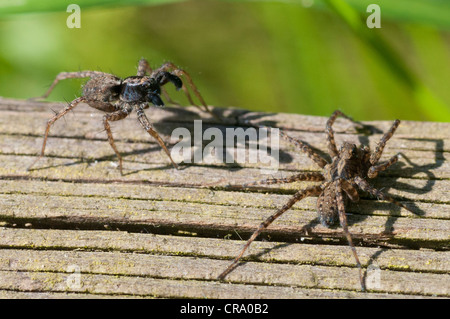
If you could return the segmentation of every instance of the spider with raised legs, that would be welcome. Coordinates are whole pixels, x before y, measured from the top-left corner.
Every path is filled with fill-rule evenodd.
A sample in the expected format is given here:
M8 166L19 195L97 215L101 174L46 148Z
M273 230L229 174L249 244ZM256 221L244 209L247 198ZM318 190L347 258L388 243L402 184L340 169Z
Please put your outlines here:
M106 113L103 117L103 124L107 134L108 140L119 160L119 169L123 176L123 170L122 157L115 144L109 123L124 119L135 109L140 124L157 142L166 153L174 167L178 168L165 144L144 113L144 109L148 108L150 103L156 106L165 105L160 96L162 91L168 97L162 86L170 82L178 89L182 89L192 105L215 116L202 98L190 75L169 61L153 71L146 59L140 59L138 67L137 75L122 79L114 75L97 71L62 72L58 74L51 86L41 98L46 99L60 80L76 78L91 78L84 86L82 96L73 100L62 110L56 113L47 123L41 153L28 168L29 171L39 159L43 157L50 128L55 122L81 103L85 103L90 106ZM194 103L188 89L181 79L183 77L202 105L203 109Z
M328 228L339 221L354 256L359 272L361 290L366 290L360 262L349 231L345 209L348 200L355 202L359 201L358 188L369 193L379 199L385 200L411 211L411 210L395 200L390 196L375 188L367 182L366 178L375 178L378 174L397 162L400 155L398 154L383 162L379 161L387 142L393 135L400 123L399 119L395 120L391 127L383 136L376 146L375 151L371 152L368 146L358 146L348 142L344 142L338 151L332 127L338 116L354 121L340 111L335 111L326 123L327 145L331 159L330 163L308 145L300 140L291 137L280 131L281 136L298 147L318 166L324 171L320 172L304 172L285 178L274 178L241 185L245 187L251 186L290 183L298 181L317 181L321 184L297 191L287 203L261 223L257 229L252 235L234 261L219 275L219 279L224 279L237 265L252 242L275 220L288 210L297 202L308 196L318 196L317 205L317 211L320 222Z

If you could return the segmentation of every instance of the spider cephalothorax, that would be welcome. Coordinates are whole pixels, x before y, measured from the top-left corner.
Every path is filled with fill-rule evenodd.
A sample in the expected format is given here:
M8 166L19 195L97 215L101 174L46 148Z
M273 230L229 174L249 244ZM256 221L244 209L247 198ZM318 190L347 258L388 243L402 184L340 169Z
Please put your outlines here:
M109 122L123 119L136 109L139 122L142 126L158 143L166 153L173 165L177 167L163 141L144 113L144 109L148 108L150 103L156 106L163 106L164 104L161 98L162 86L170 82L178 89L183 89L191 104L195 105L186 87L180 77L184 76L190 87L201 103L205 111L212 113L201 96L188 73L178 68L172 63L166 63L156 70L152 70L146 60L142 58L139 62L137 75L122 79L114 75L97 71L63 72L58 75L48 90L41 98L46 98L54 88L59 81L71 78L91 78L83 87L83 95L69 103L65 109L59 112L48 121L40 156L30 165L29 170L44 154L46 143L51 125L80 103L84 102L90 106L106 113L103 118L103 123L111 146L119 159L119 168L122 175L122 158L115 145Z
M331 157L331 162L327 161L305 143L291 137L280 131L280 135L297 146L311 158L324 171L320 172L304 172L287 178L271 179L245 184L244 187L282 183L289 183L297 181L317 181L321 184L297 191L289 201L281 208L259 225L258 229L254 232L232 264L218 277L222 279L236 266L246 250L262 231L268 227L271 223L294 205L298 201L309 196L318 196L317 209L319 219L324 226L329 227L339 221L351 248L360 272L360 280L362 291L365 287L360 262L350 234L348 228L345 207L348 200L355 202L359 200L358 188L367 192L379 199L386 200L404 208L408 208L369 184L366 179L376 177L379 172L383 171L398 161L398 155L392 157L386 162L378 163L387 141L392 137L400 122L396 120L389 130L381 139L373 153L371 153L368 146L357 147L355 144L344 142L340 149L337 149L332 128L334 122L339 115L352 120L340 111L335 111L328 121L326 127L328 151Z
M163 106L164 104L160 97L161 91L161 86L169 82L173 83L178 90L184 85L179 77L168 72L161 72L153 77L147 76L133 76L125 78L121 84L120 100L132 104L152 103L156 106Z

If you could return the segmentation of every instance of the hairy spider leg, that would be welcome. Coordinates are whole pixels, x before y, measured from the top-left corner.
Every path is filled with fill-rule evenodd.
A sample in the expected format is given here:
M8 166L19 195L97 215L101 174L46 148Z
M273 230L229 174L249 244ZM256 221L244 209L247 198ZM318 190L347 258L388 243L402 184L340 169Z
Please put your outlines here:
M329 153L332 158L336 156L339 154L337 149L333 131L332 126L338 116L345 118L353 122L354 123L359 124L350 117L346 115L342 112L338 110L335 110L328 120L326 124L327 142L328 149Z
M241 187L246 188L250 186L268 185L277 184L288 183L292 183L298 181L315 181L319 182L324 180L325 179L323 175L319 172L304 172L306 173L302 173L294 175L284 178L271 178L247 183L240 185Z
M145 74L152 74L153 72L153 70L146 59L142 58L139 62L138 67L137 76L145 76ZM177 103L172 100L167 92L164 87L161 87L161 90L164 95L165 99L171 104L177 105Z
M285 178L279 178L267 179L243 184L235 185L227 185L227 187L240 187L245 188L249 186L267 185L281 183L291 183L297 181L324 181L324 176L319 172L305 172ZM280 129L279 128L279 133L281 137L298 147L317 165L321 168L323 168L329 163L324 159L317 153L308 145L300 140L294 138L289 136ZM251 123L251 121L246 121L244 123L252 126L256 128L263 128L269 130L272 128L264 125Z
M317 165L321 168L324 168L328 163L325 159L312 149L309 145L302 141L298 139L292 137L286 134L283 130L279 129L279 135L284 139L297 147L302 151ZM256 128L263 128L270 131L271 127L266 126L261 124L255 124L250 121L245 121L244 123L252 126Z
M228 274L236 267L239 261L252 242L256 239L258 235L270 225L273 221L279 217L285 212L291 208L295 203L301 200L306 197L313 196L318 196L322 191L321 186L314 186L299 191L293 195L289 201L280 209L272 215L259 225L258 229L254 232L241 251L231 264L227 267L225 271L220 274L218 278L222 280Z
M324 168L328 163L327 161L316 152L308 145L304 142L298 139L291 137L281 130L279 130L279 133L282 138L288 141L296 146L302 151L315 163L321 168Z
M393 124L389 130L383 136L377 145L374 151L371 155L370 159L370 163L373 165L377 164L381 156L385 146L387 142L393 135L395 131L398 127L400 123L400 120L395 120Z
M148 62L146 59L142 58L142 60L141 58L138 64L138 67L137 76L145 76L146 73L151 74L153 71Z
M283 178L272 178L241 184L229 184L224 187L231 188L247 188L252 186L269 185L275 184L292 183L298 181L324 181L324 176L319 172L305 172L307 173L302 173L294 175L289 177ZM201 185L204 187L217 186L217 184L222 182L226 180L225 177L217 182L209 183L205 183Z
M339 214L340 224L343 229L344 233L346 237L355 259L359 272L360 282L362 291L365 291L365 285L363 276L362 271L361 263L360 262L348 228L347 218L345 212L345 207L342 192L342 183L341 178L334 182L335 188L337 205Z
M52 125L59 119L74 108L76 106L80 103L85 102L86 102L86 98L82 97L79 97L71 102L61 111L56 114L50 119L47 122L46 130L45 131L43 143L40 155L33 162L26 170L30 170L32 166L34 166L37 161L42 158L44 154L49 131Z
M170 62L167 62L157 69L153 71L153 74L163 71L171 72L179 77L184 77L192 90L200 102L206 112L207 112L216 118L221 119L211 111L200 93L193 81L189 73L179 68L174 64ZM187 88L183 82L182 88L191 105L195 106L201 109L197 104L193 102L192 98Z
M358 202L359 200L359 195L357 190L349 181L341 179L341 186L350 199L350 200L354 202Z
M58 74L52 84L44 95L43 94L40 98L44 99L47 98L59 81L67 79L78 78L82 78L98 76L107 75L109 74L97 71L81 71L79 72L62 72Z
M129 106L114 112L106 114L103 117L103 121L104 127L107 133L108 139L109 142L114 151L118 158L119 162L119 167L121 175L123 175L122 162L122 157L119 152L115 144L111 129L109 123L111 121L117 121L125 118L131 113L132 109L133 108Z
M364 179L358 176L354 178L354 179L358 187L379 199L385 200L405 209L413 213L415 213L414 212L404 205L398 202L390 196L377 189L372 186Z
M165 144L159 135L154 129L153 126L148 119L142 107L137 107L137 113L138 119L143 128L154 138L163 149L169 158L175 168L178 169L178 166L173 160L170 153L167 148Z
M396 155L395 155L388 160L379 164L375 165L372 165L369 169L367 174L369 178L375 178L378 174L378 173L383 171L385 170L394 164L399 160L399 154L398 154Z

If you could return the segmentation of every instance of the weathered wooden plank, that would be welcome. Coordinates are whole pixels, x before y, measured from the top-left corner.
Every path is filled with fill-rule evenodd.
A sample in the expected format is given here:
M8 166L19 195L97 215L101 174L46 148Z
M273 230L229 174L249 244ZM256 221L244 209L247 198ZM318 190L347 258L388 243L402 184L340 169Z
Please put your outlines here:
M268 216L272 213L273 209L208 204L158 200L154 201L144 200L112 199L43 195L0 195L0 204L2 208L1 217L5 220L12 222L30 223L36 225L58 225L62 227L76 224L80 227L99 227L110 224L122 227L137 225L141 227L158 225L160 227L186 229L198 232L210 232L214 229L222 233L231 231L246 232L251 232ZM390 224L389 220L384 216L376 216L372 210L372 215L363 216L354 214L349 216L350 230L354 237L371 241L377 241L385 243L391 236L398 240L417 241L431 241L435 244L447 245L449 240L450 220L427 219L398 217L395 221L395 226ZM308 210L293 210L278 219L267 232L273 235L281 232L295 236L336 237L341 237L343 232L338 228L327 228L316 222L316 212ZM285 202L290 195L285 195Z
M418 141L412 140L402 144L398 147L389 147L383 156L388 158L400 152L403 156L401 164L395 166L384 175L434 179L450 177L450 168L448 161L450 152L435 153L432 146L433 142L424 142L420 144L427 149L421 150L414 149ZM46 158L37 164L37 168L46 166L45 162L50 161L49 157L54 158L64 158L71 159L72 164L82 161L90 162L109 161L113 163L118 162L106 139L80 139L66 138L49 138L46 150ZM166 156L152 140L147 143L139 142L123 142L118 138L117 145L124 157L124 162L141 163L168 163ZM5 155L24 156L34 157L42 145L42 139L30 136L0 134L0 144ZM304 154L287 145L288 154L284 149L280 153L279 169L286 170L318 170ZM314 140L309 135L318 138L316 134L291 134L303 140ZM324 151L326 146L322 138L313 145ZM242 163L240 167L258 167L257 165L250 163ZM378 141L379 137L370 138L372 146ZM30 159L28 163L24 161L21 165L29 165L34 159ZM356 138L352 137L344 139L349 141ZM127 164L126 169L131 165Z
M257 180L268 178L267 174L262 176L259 169L237 169L219 170L213 167L190 166L178 171L163 165L134 163L127 166L134 171L122 177L115 166L108 162L86 163L73 164L73 160L57 159L48 159L52 164L48 168L36 170L32 172L27 172L22 168L27 163L32 162L33 157L15 157L0 155L0 161L4 163L0 171L3 176L15 179L20 178L41 178L49 180L77 181L99 183L107 183L113 180L120 184L125 182L142 183L157 185L197 187L206 181L212 186L226 186L230 184L241 184L250 180ZM445 179L437 180L398 178L392 176L380 178L373 183L374 186L382 187L393 195L403 198L407 201L416 201L415 206L419 206L418 213L425 211L419 207L431 202L442 207L438 214L448 216L448 209L449 198L447 194L450 180ZM279 185L265 188L268 192L274 188L273 192L297 189L311 184L305 183L294 183L296 184ZM268 176L289 176L292 172L282 171L275 175ZM44 166L48 160L42 159Z
M445 123L434 123L410 122L406 121L401 124L386 150L430 150L440 152L448 152L450 148L449 129L444 126ZM67 137L79 139L106 140L106 136L102 122L102 115L98 113L82 113L74 115L68 115L54 124L50 132L50 136L57 137ZM48 119L52 116L46 112L33 113L29 123L23 123L23 116L28 113L6 111L2 113L0 134L32 136L42 136ZM141 128L134 117L130 114L130 118L110 124L114 130L117 141L121 140L138 142L153 143L152 139ZM338 122L335 125L337 133L337 140L369 141L373 144L380 138L382 133L389 128L389 122L370 122L371 127L376 125L376 131L370 135L357 134L351 124ZM286 130L291 135L307 141L313 146L322 150L326 150L324 136L325 118L312 117L316 123L322 122L314 128L307 126L300 130ZM183 121L169 121L165 120L160 124L158 120L162 121L162 110L158 109L156 119L152 119L156 128L164 135L170 135L175 127L186 127L192 132L194 125L190 119ZM214 125L206 120L201 124L205 129ZM437 130L434 135L426 135L432 134ZM279 125L282 129L284 125Z
M384 174L391 176L413 177L419 179L441 179L450 177L450 168L448 160L450 148L450 132L446 123L429 123L403 122L383 154L386 158L400 152L405 156L402 161ZM60 120L52 128L46 151L47 155L56 159L60 157L71 158L66 162L73 164L85 161L92 165L106 159L112 168L117 165L117 161L108 143L101 122L101 114L84 111L73 119ZM7 111L2 117L0 141L2 148L2 154L21 155L32 155L37 153L41 147L43 130L48 117L47 112L34 113L25 124L23 120L24 112ZM126 162L149 163L169 163L166 156L156 144L138 125L131 125L134 119L113 123L115 137ZM312 117L313 121L298 121L302 124L306 122L305 127L300 131L288 131L291 135L306 141L324 153L326 148L323 130L325 119ZM308 158L289 144L284 143L280 156L280 169L291 170L318 170ZM380 138L380 133L389 127L388 122L381 122L376 124L379 133L370 136L356 135L351 123L339 120L335 128L344 132L353 132L353 134L337 134L337 140L347 140L360 141L374 145ZM163 118L164 110L155 109L155 125L168 142L170 134L175 127L187 127L192 133L192 123L187 121L196 118L192 115L186 122L165 122L161 126L157 122ZM52 166L51 158L47 157L38 163L38 167ZM31 158L13 171L25 169L34 159ZM124 165L129 173L135 171L134 166ZM252 118L252 113L246 113L242 119ZM310 122L321 123L312 129ZM255 167L255 165L244 163L243 167ZM283 116L288 120L298 117L294 115L289 117ZM282 121L279 126L285 126Z
M8 271L68 272L71 266L76 265L83 272L90 274L120 275L181 280L214 280L228 263L227 261L183 256L146 255L124 254L105 252L49 251L28 250L8 250L0 254L0 267ZM274 263L270 264L251 262L246 262L239 267L239 271L233 272L227 280L233 283L255 284L330 289L359 290L359 281L356 269L352 268L309 265L280 264ZM443 275L439 274L379 270L379 281L376 286L368 285L368 289L375 291L430 295L448 295L450 284L448 275L447 281L443 281Z
M32 250L14 250L0 251L0 269L4 270L22 273L26 271L38 272L37 277L42 276L38 273L70 273L75 266L79 269L81 278L85 274L142 277L188 281L193 280L214 280L227 265L228 261L185 256L148 255L111 252L48 251ZM358 290L359 284L357 269L344 267L332 267L312 265L246 262L239 267L239 271L231 273L227 281L239 284L259 284L283 286L347 290ZM377 292L387 292L445 296L449 294L450 282L450 277L446 275L447 281L442 280L444 275L439 274L379 270L379 281L373 286L368 285L368 289ZM22 290L33 290L33 285L37 284L33 277L29 282L23 277L21 284L26 286ZM65 278L55 279L66 288L72 288L85 291L82 285L78 287L67 287L67 274ZM2 278L0 282L4 284L3 289L8 289L9 279ZM46 279L47 286L43 290L53 289L55 284ZM83 282L91 280L89 278L82 278ZM54 290L59 291L63 289L56 286ZM120 289L125 293L132 293L129 291ZM31 285L30 289L25 289L27 285Z
M288 298L314 297L385 297L380 292L400 289L415 294L436 296L448 294L450 278L436 275L427 276L427 280L432 281L439 277L439 282L428 282L435 290L419 286L411 275L400 270L412 271L422 279L423 272L440 273L449 271L448 255L429 251L386 250L374 248L358 248L363 263L370 261L380 267L380 281L376 287L370 287L375 292L364 295L358 292L358 280L352 283L353 292L340 290L349 288L348 282L338 279L350 272L355 275L355 269L348 268L351 253L346 246L292 244L257 242L252 249L256 261L272 261L261 269L251 268L230 281L234 284L222 284L211 280L227 262L216 258L230 257L243 243L236 241L219 239L138 234L120 232L2 229L0 246L7 246L11 249L0 251L0 289L9 289L20 291L82 292L86 294L98 294L115 295L130 294L146 296L173 297L220 298L232 295L238 298L275 298L282 295ZM68 286L67 281L72 273L68 267L76 265L80 270L80 287ZM251 278L260 272L267 273L258 286L240 284L256 280ZM337 291L303 288L324 286L339 287ZM291 278L293 270L299 276L285 288L287 279ZM258 267L254 261L240 267ZM311 266L326 263L327 267ZM98 252L99 248L108 252ZM273 278L272 273L280 274ZM393 272L383 269L398 270ZM261 285L267 282L270 286Z
M311 116L296 114L252 112L240 109L233 108L221 109L216 107L215 111L222 115L224 121L228 124L244 124L248 121L257 124L271 125L290 131L323 132L327 118L325 117ZM46 120L52 116L52 110L58 110L64 108L65 102L39 102L18 100L0 97L0 109L5 120L9 115L18 116L22 119L24 115L12 115L16 113L14 112L32 114L34 118L41 118L41 125L45 125ZM153 121L157 122L161 120L165 122L180 122L189 123L200 118L204 119L206 123L218 123L217 120L193 107L166 107L164 108L152 108L148 111ZM450 129L447 122L429 122L403 121L396 134L405 134L409 137L429 139L449 139ZM90 118L101 127L97 119L101 119L102 113L92 109L84 104L80 104L72 113L74 113L86 120ZM353 125L345 120L338 119L334 125L335 131L339 133L346 132L357 133ZM380 133L386 131L390 126L391 122L387 121L376 121L366 122L362 121L362 123L366 123L373 127L373 131ZM77 123L70 123L67 120L67 124L74 125L84 125L79 121L74 121ZM2 119L1 124L5 124L12 123ZM13 122L18 125L23 125L23 121ZM121 122L117 122L118 130L121 126ZM23 128L30 128L24 124ZM1 125L4 126L3 131L7 125ZM42 127L40 131L44 131Z
M94 231L39 229L25 229L3 228L0 240L0 246L16 249L58 250L62 248L68 250L133 252L151 254L165 255L206 257L216 259L231 259L242 246L242 241L219 238L205 238L194 236L174 236L139 233L132 233L121 231ZM354 267L351 250L345 245L317 245L301 243L264 242L258 241L251 246L249 258L253 261L284 263L292 263L310 265L320 265ZM373 264L382 269L434 273L450 273L450 252L438 252L431 250L392 249L369 247L357 247L361 262L365 267Z
M247 191L230 185L272 177L261 173L259 164L185 164L181 170L174 170L157 144L141 128L134 117L112 124L118 148L123 153L125 177L119 175L115 156L106 139L101 120L102 114L82 105L55 124L50 133L45 157L38 162L34 171L25 171L40 149L46 121L52 114L51 109L62 109L63 103L41 103L0 98L0 219L5 227L0 230L0 296L57 297L102 297L119 296L215 298L237 297L246 298L356 297L361 298L449 296L449 253L450 206L448 194L450 178L450 123L403 122L385 150L383 158L402 152L402 160L376 179L373 184L396 196L416 214L362 194L362 200L348 209L350 227L363 267L375 266L380 279L376 285L368 283L369 293L361 293L354 261L340 228L327 229L317 223L315 210L316 198L305 199L274 223L261 238L277 240L273 242L256 241L252 245L244 263L227 277L227 283L215 279L242 247L243 242L261 221L286 202L293 190L312 185L306 182L257 188ZM224 132L227 126L246 125L247 120L283 128L292 136L306 141L320 152L326 154L324 129L327 118L288 114L268 114L235 109L215 109L227 118L226 125L209 116L203 118L203 128L218 127ZM204 115L195 108L169 108L150 108L147 113L166 142L175 128L184 127L193 133L194 121ZM391 125L389 121L364 123L370 128L360 132L348 121L338 119L335 126L337 140L374 145ZM298 171L316 171L317 167L303 154L288 143L281 142L279 169L275 176L286 176ZM83 288L67 289L68 262L82 265Z
M269 188L265 189L263 193L217 190L182 187L182 192L178 186L156 187L151 183L140 181L126 183L125 181L119 182L95 181L71 182L12 179L6 181L0 181L0 194L24 194L84 197L96 197L106 199L113 198L117 199L126 198L130 200L140 200L167 201L212 204L218 205L275 209L284 204L289 196L279 194L278 188ZM360 200L360 205L353 207L349 206L349 212L367 215L392 216L414 217L411 213L403 209L396 210L388 203L381 203L370 198ZM417 196L415 204L419 210L426 212L421 218L435 218L447 219L450 214L450 206L442 203L438 204L416 201L421 197ZM308 198L296 204L295 208L314 211L316 207L316 199ZM299 189L310 185L313 183L298 182L291 185L287 184L278 187L283 190ZM444 192L436 192L436 198L441 198L441 202L445 202ZM395 190L399 196L407 197L406 191ZM243 173L247 176L251 176L255 173L246 169ZM230 175L229 180L239 180L236 176ZM385 210L389 206L394 209ZM363 209L366 206L368 213Z
M240 298L262 299L266 298L275 299L282 297L286 299L309 298L418 298L414 295L375 293L362 293L358 292L320 289L312 289L292 287L221 283L209 281L185 280L175 280L130 276L93 275L89 274L83 276L83 286L79 289L67 289L67 279L70 274L65 273L13 272L0 272L0 285L8 290L4 294L0 289L0 298L5 294L8 299L11 295L11 291L20 291L20 297L29 297L23 293L28 291L33 293L32 298L36 298L34 290L38 290L38 297L42 298L43 293L46 299L50 293L54 296L58 293L57 297L62 298L61 293L75 299L75 294L66 291L77 291L76 298L132 297L195 298ZM430 296L434 299L438 296Z
M116 299L119 297L116 295L111 295L99 294L99 295L83 293L78 293L56 292L52 291L48 292L40 292L42 291L35 292L29 291L7 290L0 290L0 299L101 299ZM121 294L120 297L121 299L130 298L136 299L141 298L138 296Z

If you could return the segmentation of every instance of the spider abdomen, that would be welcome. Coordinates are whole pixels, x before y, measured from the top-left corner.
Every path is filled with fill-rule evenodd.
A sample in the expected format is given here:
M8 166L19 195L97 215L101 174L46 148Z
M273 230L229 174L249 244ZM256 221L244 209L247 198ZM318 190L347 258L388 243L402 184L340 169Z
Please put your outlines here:
M329 186L325 187L323 191L319 196L317 202L317 211L319 219L322 225L329 227L335 224L339 219L339 214L337 206L336 193L335 189L331 185L335 184L330 184ZM347 198L344 196L344 200Z
M83 89L83 95L87 101L86 103L92 107L105 112L112 112L116 110L116 107L110 103L119 100L122 82L121 79L113 75L103 75L101 76L92 77L84 86Z

